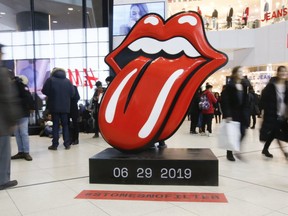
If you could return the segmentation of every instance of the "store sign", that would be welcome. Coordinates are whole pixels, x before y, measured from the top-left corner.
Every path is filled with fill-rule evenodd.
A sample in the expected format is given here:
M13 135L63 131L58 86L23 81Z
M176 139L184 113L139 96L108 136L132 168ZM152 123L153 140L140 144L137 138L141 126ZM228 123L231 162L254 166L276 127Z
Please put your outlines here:
M271 12L273 13L268 12L264 14L264 19L260 21L262 21L262 22L271 20L272 19L286 16L288 14L288 10L285 6L285 8L280 9L276 11Z
M94 76L94 73L92 69L90 67L90 76L88 73L87 69L85 68L84 67L83 71L85 75L83 78L81 78L80 73L78 69L75 69L74 73L71 69L68 69L68 77L72 84L78 87L79 86L89 86L90 90L91 88L92 90L93 86L98 79L98 78Z

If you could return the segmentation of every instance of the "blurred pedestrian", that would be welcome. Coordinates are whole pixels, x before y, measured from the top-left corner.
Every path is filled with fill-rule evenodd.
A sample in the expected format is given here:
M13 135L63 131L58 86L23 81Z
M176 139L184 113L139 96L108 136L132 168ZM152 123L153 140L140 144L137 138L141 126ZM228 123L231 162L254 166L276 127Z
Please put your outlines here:
M17 185L18 184L17 180L10 180L11 166L11 154L10 135L12 134L13 128L16 124L17 120L19 116L19 112L18 107L14 105L17 99L16 90L17 89L13 89L11 78L10 78L8 69L3 66L2 57L3 53L3 49L4 45L0 44L0 191Z
M288 92L288 85L287 80L288 74L286 66L278 66L276 77L272 77L269 82L263 90L261 95L260 102L260 107L264 110L263 121L260 131L260 140L266 142L261 153L267 157L273 158L273 155L269 152L269 148L273 140L276 139L278 144L284 155L288 160L288 153L284 151L284 149L280 140L283 140L287 142L288 131L287 126L287 116Z
M248 99L248 88L250 85L250 81L243 76L243 67L237 66L232 69L231 78L225 87L221 95L221 102L223 115L223 119L227 122L234 121L240 122L240 127L241 137L239 142L241 143L245 135L245 131L249 126L249 121L250 115ZM231 161L235 161L232 151L228 150L226 155L227 159ZM239 158L241 156L238 154Z

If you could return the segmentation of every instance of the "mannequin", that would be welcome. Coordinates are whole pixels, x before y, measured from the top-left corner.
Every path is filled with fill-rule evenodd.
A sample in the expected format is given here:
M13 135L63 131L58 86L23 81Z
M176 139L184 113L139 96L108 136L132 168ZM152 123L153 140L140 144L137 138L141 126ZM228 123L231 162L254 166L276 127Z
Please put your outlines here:
M246 26L247 24L248 19L249 15L249 8L250 7L246 6L245 11L244 9L242 19L244 23L243 25Z
M201 11L199 6L197 6L197 10L198 14L202 16L202 11Z
M215 8L212 14L212 17L213 29L217 29L217 22L218 16L218 12Z
M227 22L227 28L233 27L232 26L232 21L233 13L233 9L231 5L228 7L230 8L227 15L227 20L226 18Z
M269 10L269 4L266 0L265 2L264 9L264 13L267 13Z

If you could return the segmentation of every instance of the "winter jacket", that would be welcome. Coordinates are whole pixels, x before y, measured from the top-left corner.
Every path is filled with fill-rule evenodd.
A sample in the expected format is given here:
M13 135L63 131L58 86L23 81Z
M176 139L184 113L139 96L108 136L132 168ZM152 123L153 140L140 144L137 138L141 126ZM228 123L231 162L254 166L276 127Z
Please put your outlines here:
M214 114L214 105L217 101L217 100L211 91L207 90L206 90L202 93L205 94L206 94L208 100L210 105L209 107L210 108L206 110L202 110L202 114Z
M52 73L50 78L48 78L44 84L42 91L42 93L46 95L48 98L47 102L47 106L48 110L52 113L70 113L70 109L71 99L73 97L74 93L74 88L72 84L69 79L66 78L66 74L64 70L59 68L55 69L57 70L54 69Z
M278 116L277 113L277 99L275 83L276 79L272 77L270 81L262 91L259 105L260 107L264 112L262 125L260 131L260 140L265 142L268 136L267 135L271 133L272 130L276 127L277 123ZM288 85L286 82L286 87L284 99L284 102L287 106L288 102Z
M0 67L0 136L4 136L11 135L11 127L15 125L20 116L19 106L16 106L19 102L17 98L17 92L12 83L8 73L9 73L8 69L3 67Z
M232 80L227 84L225 88L221 94L221 102L222 108L223 118L226 118L231 117L233 121L237 121L244 125L244 126L249 127L250 113L249 105L248 90L249 85L250 87L250 83L247 79L243 79L241 82L243 89L242 99L239 99L237 87L236 89L236 83Z

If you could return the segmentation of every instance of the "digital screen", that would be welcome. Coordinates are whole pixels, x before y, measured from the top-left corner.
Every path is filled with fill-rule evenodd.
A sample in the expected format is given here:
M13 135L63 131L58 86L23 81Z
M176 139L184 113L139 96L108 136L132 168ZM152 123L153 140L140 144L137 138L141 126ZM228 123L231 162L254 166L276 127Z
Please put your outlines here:
M165 2L161 1L163 2L140 3L136 4L114 5L113 12L113 36L120 36L127 35L131 29L134 25L140 18L148 13L156 13L165 18Z
M35 92L35 83L36 85L36 91L39 96L43 95L41 91L45 82L50 76L50 59L35 59L35 74L34 73L34 67L33 60L29 59L30 60L17 60L16 63L16 76L19 75L23 75L27 77L28 78L28 82L27 86L29 87L30 92ZM36 73L36 84L35 81L35 75Z

